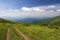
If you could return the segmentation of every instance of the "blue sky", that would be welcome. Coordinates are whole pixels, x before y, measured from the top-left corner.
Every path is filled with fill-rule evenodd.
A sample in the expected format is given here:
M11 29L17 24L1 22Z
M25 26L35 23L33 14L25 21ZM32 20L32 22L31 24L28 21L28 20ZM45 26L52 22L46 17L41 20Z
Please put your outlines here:
M60 15L60 0L0 0L0 17L21 17L19 18L28 17L47 17L56 16ZM4 14L6 15L3 15Z
M12 8L13 9L17 9L18 7L18 9L22 7L31 7L38 6L47 5L51 5L60 4L60 0L0 0L0 4L2 9L8 9ZM2 8L2 6L3 6L3 7Z

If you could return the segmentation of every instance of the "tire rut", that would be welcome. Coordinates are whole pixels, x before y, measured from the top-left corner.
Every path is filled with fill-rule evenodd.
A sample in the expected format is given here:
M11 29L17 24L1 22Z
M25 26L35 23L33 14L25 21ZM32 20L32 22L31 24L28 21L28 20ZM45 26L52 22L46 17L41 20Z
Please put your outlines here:
M5 40L9 40L9 27L6 31Z
M16 31L18 34L19 32L19 36L20 34L24 39L25 40L32 40L30 38L18 29L19 28L13 27Z

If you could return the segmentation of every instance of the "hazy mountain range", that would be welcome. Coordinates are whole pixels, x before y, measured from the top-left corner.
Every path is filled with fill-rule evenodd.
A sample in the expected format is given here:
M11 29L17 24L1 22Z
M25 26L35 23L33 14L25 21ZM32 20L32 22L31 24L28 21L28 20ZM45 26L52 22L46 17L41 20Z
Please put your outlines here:
M18 19L20 18L12 19L6 19L9 20L17 22L20 22L28 24L60 24L60 16L55 16L57 17L47 18L30 18ZM0 18L0 22L5 19Z

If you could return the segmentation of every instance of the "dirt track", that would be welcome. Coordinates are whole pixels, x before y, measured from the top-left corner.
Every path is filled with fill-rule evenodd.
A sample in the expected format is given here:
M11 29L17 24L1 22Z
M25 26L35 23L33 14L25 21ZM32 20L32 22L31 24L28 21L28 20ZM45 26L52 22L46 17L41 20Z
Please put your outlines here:
M31 40L31 39L18 29L19 28L13 27L16 31L18 34L19 32L19 36L20 34L24 39L25 40Z
M9 40L9 27L6 31L6 33L5 40Z

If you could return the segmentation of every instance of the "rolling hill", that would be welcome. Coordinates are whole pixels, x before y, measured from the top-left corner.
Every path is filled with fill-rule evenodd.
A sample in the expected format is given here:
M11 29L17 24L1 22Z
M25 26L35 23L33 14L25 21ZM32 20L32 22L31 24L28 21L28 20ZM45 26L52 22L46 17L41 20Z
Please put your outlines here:
M9 38L8 39L10 39L10 40L23 40L24 38L21 36L20 32L16 31L16 29L14 29L14 27L17 28L20 31L27 35L30 39L32 39L32 40L55 40L56 39L56 40L60 40L60 26L58 24L60 23L60 16L54 17L53 18L47 18L47 19L34 19L34 18L28 18L28 19L20 20L22 22L22 21L26 23L28 23L29 25L26 24L22 24L22 23L18 22L17 23L15 22L15 24L10 24L13 23L14 23L8 20L0 18L0 40L5 40L8 36L6 34L8 33L9 34ZM9 29L9 33L8 33L8 30L7 29ZM53 26L50 25L53 24ZM35 24L37 24L36 26ZM43 24L42 26L41 24ZM47 26L45 26L47 24ZM56 26L57 24L58 26ZM29 22L29 23L28 22ZM30 23L30 24L29 24ZM7 31L7 32L6 32ZM6 35L6 36L5 35Z
M27 18L20 20L16 21L19 22L20 22L28 24L59 24L60 22L60 16L58 16L51 18L41 19L31 18Z
M52 17L50 24L54 24L59 25L60 23L60 16L58 16L53 18Z
M42 19L32 18L27 18L19 20L15 20L18 22L20 22L28 24L54 24L59 25L60 23L60 16L55 16L57 17L49 18ZM0 22L4 23L8 22L7 23L11 22L11 23L13 22L5 19L0 18Z
M14 22L1 18L0 19L0 23L12 23Z

